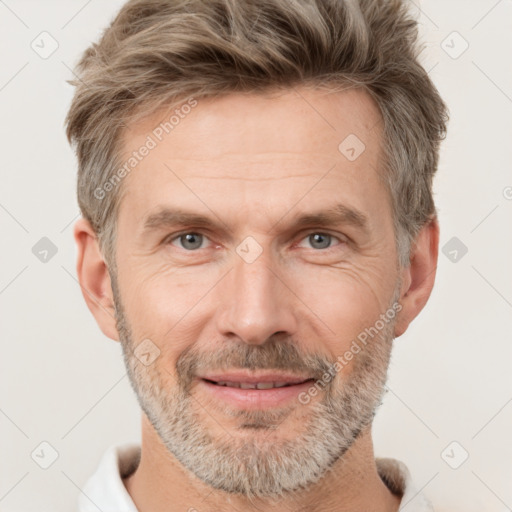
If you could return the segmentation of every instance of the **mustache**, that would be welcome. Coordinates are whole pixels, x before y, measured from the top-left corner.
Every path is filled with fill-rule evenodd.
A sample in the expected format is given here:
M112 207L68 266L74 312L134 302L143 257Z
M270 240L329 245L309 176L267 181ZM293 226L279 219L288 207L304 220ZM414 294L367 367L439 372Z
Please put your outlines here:
M221 372L231 370L284 370L299 374L306 374L315 379L320 379L329 369L336 362L324 354L315 353L305 354L299 349L299 344L290 340L273 338L260 345L250 345L244 342L224 341L218 344L218 348L205 350L201 350L195 345L189 347L181 354L176 363L176 371L179 379L186 385L193 381L199 374L209 371Z

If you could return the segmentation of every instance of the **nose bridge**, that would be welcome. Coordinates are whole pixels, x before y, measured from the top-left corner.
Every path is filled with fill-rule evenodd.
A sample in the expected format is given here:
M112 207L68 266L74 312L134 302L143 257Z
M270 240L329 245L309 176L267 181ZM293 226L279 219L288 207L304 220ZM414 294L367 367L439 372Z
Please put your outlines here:
M274 264L270 249L263 250L249 240L248 245L240 244L234 258L234 267L225 280L220 291L218 315L218 328L222 336L235 335L247 343L256 344L264 343L269 337L278 332L292 335L295 330L295 321L292 300L293 296L277 276L279 273ZM254 260L255 252L261 252Z

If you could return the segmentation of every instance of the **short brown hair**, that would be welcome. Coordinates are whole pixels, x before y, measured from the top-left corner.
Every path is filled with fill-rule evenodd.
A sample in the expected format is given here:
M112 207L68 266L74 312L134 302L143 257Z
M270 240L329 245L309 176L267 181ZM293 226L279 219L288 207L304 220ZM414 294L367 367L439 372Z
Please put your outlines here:
M437 168L439 144L446 134L447 108L425 70L418 62L417 24L402 0L132 0L125 4L98 42L86 50L77 66L78 79L70 81L77 88L66 120L68 140L76 146L79 167L77 189L78 201L82 214L93 226L108 267L115 268L116 223L122 188L118 187L100 200L95 192L121 164L119 155L122 132L128 123L191 97L196 99L241 91L254 92L305 85L334 88L341 86L357 87L367 91L377 102L383 118L384 149L382 171L392 199L396 241L400 265L408 265L410 245L421 228L436 213L432 192L432 181Z

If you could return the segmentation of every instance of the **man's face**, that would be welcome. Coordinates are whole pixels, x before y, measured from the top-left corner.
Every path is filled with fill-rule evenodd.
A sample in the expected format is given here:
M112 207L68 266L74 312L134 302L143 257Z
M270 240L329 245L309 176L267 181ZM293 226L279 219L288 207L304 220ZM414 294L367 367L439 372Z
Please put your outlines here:
M378 174L382 141L380 115L376 104L362 91L331 93L302 89L272 97L235 94L218 99L202 99L160 142L152 131L171 116L161 114L132 127L124 136L126 160L152 137L157 143L123 182L124 194L119 212L116 257L118 273L113 278L118 329L129 374L141 406L168 450L186 467L209 485L231 492L268 496L299 488L319 479L371 422L382 395L393 336L394 317L389 313L400 293L390 198ZM273 389L236 389L213 382L252 379L290 382L291 376L307 383ZM189 213L211 219L208 224L193 220L173 221L164 209ZM325 379L325 372L337 361L345 361L331 379ZM330 221L307 217L328 211L337 216ZM314 381L323 381L315 393L308 393ZM372 332L364 345L360 340L363 332Z

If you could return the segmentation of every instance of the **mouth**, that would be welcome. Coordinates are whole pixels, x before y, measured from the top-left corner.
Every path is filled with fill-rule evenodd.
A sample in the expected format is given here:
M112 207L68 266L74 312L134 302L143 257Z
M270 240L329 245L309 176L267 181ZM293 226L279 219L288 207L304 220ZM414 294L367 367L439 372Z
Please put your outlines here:
M215 399L226 402L233 406L248 409L258 409L281 406L290 401L298 398L299 394L307 390L314 382L313 377L284 374L262 374L256 375L245 373L224 374L203 376L198 379L202 389Z

